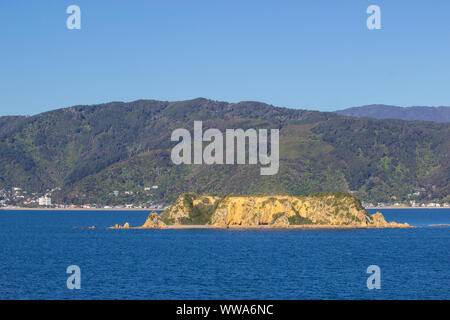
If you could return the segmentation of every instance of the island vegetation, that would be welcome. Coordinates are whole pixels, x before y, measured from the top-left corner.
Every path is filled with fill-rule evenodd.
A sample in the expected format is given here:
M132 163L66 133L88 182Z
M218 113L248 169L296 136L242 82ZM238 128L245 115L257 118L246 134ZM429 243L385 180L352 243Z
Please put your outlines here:
M135 228L142 229L154 229L199 227L224 228L369 228L398 228L411 227L406 223L387 222L379 211L372 215L368 213L359 200L348 194L342 193L324 193L298 197L288 196L225 196L223 197L188 193L180 196L173 205L160 214L152 212L143 225ZM123 226L115 225L110 229L131 229L130 225L126 222Z

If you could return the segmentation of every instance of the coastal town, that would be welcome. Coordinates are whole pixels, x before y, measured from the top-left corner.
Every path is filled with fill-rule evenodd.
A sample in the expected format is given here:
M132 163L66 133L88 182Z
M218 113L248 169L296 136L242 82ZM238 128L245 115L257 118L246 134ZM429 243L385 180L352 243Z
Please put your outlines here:
M29 192L19 187L14 187L10 188L0 188L0 209L31 208L44 208L67 209L137 209L160 210L164 209L165 205L160 203L156 203L150 199L152 194L149 194L149 200L145 201L131 201L131 203L111 204L102 204L102 205L94 203L76 204L57 203L52 200L52 194L61 190L60 188L48 189L45 193ZM115 197L119 197L121 194L132 197L135 192L131 191L120 191L114 190L111 194ZM154 186L150 187L145 187L144 190L149 191L157 189L159 186Z
M77 204L57 203L52 198L53 194L61 190L60 188L48 189L45 193L29 192L20 187L14 187L10 188L0 188L0 209L29 208L44 208L67 209L137 209L160 210L166 208L166 204L160 203L156 203L151 200L151 193L148 193L148 200L144 201L136 200L133 196L139 192L128 190L123 191L115 190L110 193L115 197L119 197L121 195L125 195L130 201L117 204L103 204L91 203ZM367 209L384 208L450 208L449 201L433 201L417 200L413 199L420 197L422 191L418 191L407 195L408 200L399 201L396 196L391 196L392 202L379 202L375 203L367 202L363 202L363 206ZM156 185L144 188L144 192L150 192L159 188Z

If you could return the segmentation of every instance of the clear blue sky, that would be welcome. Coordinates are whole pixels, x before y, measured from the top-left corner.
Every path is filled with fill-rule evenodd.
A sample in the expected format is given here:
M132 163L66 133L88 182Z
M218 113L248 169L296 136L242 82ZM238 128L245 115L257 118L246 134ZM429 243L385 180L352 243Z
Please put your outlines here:
M141 99L180 100L202 97L226 101L256 100L287 107L326 110L376 103L405 106L418 105L450 105L450 0L421 1L343 0L278 1L252 0L162 0L134 1L124 0L106 1L94 0L50 1L0 0L0 115L37 113L66 106ZM372 3L381 7L382 30L369 31L366 26L366 9ZM66 8L73 3L81 7L81 30L67 30L66 25Z

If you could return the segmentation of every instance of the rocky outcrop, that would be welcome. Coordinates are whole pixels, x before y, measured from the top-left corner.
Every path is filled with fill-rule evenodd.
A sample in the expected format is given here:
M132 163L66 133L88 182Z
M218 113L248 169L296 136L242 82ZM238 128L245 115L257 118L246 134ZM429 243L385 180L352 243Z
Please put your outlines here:
M154 211L152 211L148 217L143 225L139 227L136 228L139 229L160 229L167 228L167 226L161 219L158 213Z
M161 220L160 216L157 212L153 211L152 211L147 218L145 222L142 226L134 227L130 227L129 223L127 222L122 226L118 224L113 225L107 229L162 229L167 228L167 225Z
M127 222L122 226L118 224L115 224L114 226L107 228L110 229L130 229L130 226L128 222Z
M409 224L387 223L382 214L378 212L372 216L362 206L359 200L348 194L342 193L331 193L297 197L289 196L231 196L221 197L191 194L181 195L174 204L158 217L168 225L208 225L221 228L234 227L278 227L278 228L299 226L366 227L382 228L387 227L409 227Z
M391 227L395 228L402 227L409 227L411 226L407 223L403 223L391 222L387 223L385 219L381 212L378 211L370 217L372 217L372 225L376 227Z
M117 224L109 229L154 229L195 227L224 228L354 228L406 228L410 226L406 223L387 222L380 212L370 215L368 211L361 205L360 201L349 194L341 193L328 193L297 197L291 196L231 196L221 197L188 193L180 196L175 203L161 214L154 211L150 213L143 226L131 227L128 222L121 226Z
M204 195L200 196L192 193L186 193L179 197L172 206L171 206L161 214L161 218L168 224L174 225L197 224L208 224L211 215L215 209L218 203L222 199L221 197Z

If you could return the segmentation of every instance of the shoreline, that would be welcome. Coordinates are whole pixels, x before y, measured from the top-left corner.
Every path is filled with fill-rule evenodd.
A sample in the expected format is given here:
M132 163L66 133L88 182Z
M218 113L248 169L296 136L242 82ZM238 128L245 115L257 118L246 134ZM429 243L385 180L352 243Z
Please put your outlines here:
M15 211L148 211L163 211L166 209L161 209L139 208L32 208L17 207L13 208L0 208L0 211L8 211L6 210Z
M251 226L225 226L203 225L169 225L163 228L144 228L139 226L137 227L117 227L108 227L107 230L182 230L197 229L220 230L235 230L239 231L252 230L321 230L319 229L328 230L334 230L357 229L401 229L416 228L416 226L412 226L410 225L406 226L402 225L382 226L369 226L347 225L300 225L278 226L263 225ZM95 228L90 227L91 230Z
M0 211L8 211L6 210L15 211L151 211L163 211L166 209L142 208L33 208L19 207L9 208L1 207ZM450 207L408 207L392 206L387 207L376 207L364 208L367 210L382 210L387 209L391 210L392 209L396 210L413 209L437 210L441 209L446 209L450 210Z
M427 209L425 210L434 209L450 209L450 207L411 207L393 206L390 206L386 207L374 207L364 208L367 210L375 210L394 209L398 209L402 210L407 209Z
M229 230L290 230L290 229L294 230L298 229L303 230L313 230L322 229L326 230L359 229L376 229L389 228L387 229L396 228L416 228L413 226L385 226L381 227L373 226L365 226L343 225L292 225L284 227L270 226L232 226L222 227L218 226L198 225L192 225L190 226L186 225L181 226L169 226L165 229L179 230L180 229L206 229Z

